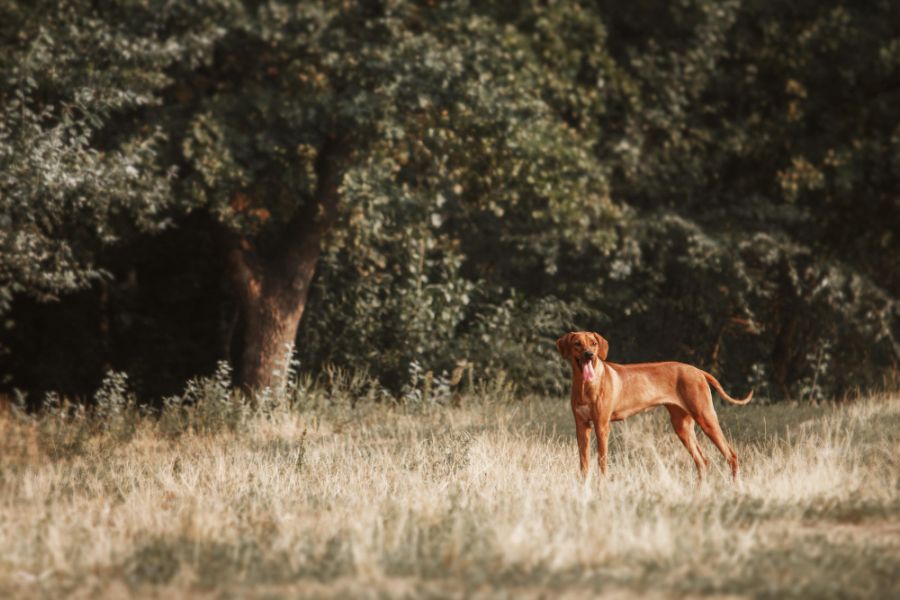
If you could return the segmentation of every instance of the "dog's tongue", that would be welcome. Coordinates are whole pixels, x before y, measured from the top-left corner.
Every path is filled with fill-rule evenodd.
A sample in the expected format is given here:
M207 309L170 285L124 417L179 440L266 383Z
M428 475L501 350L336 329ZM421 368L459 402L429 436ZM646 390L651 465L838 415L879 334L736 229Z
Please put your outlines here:
M582 375L584 381L592 381L595 373L592 360L588 360L582 367Z

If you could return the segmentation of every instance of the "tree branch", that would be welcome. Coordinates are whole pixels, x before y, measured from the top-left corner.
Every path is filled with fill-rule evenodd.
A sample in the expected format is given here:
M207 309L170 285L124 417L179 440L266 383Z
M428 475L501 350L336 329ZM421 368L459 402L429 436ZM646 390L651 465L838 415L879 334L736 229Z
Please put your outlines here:
M252 305L260 296L263 274L262 263L252 243L245 237L235 232L223 224L213 220L213 230L216 241L223 248L228 272L241 303L245 306Z
M286 231L286 245L283 255L283 269L291 287L300 292L305 291L312 274L306 271L315 266L313 258L318 256L322 240L333 226L337 218L340 201L339 189L342 179L344 164L351 151L348 136L332 136L327 138L318 153L314 166L317 177L316 189L312 201L288 223Z

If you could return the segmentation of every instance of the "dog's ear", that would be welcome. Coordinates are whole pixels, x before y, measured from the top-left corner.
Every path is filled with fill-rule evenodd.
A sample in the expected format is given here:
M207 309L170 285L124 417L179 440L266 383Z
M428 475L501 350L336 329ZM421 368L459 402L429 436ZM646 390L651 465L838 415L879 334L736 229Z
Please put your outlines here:
M601 360L606 360L608 354L609 346L607 340L595 332L591 333L598 343L599 347L598 353Z
M556 345L559 352L564 358L569 358L569 353L571 342L571 333L566 333L557 340Z

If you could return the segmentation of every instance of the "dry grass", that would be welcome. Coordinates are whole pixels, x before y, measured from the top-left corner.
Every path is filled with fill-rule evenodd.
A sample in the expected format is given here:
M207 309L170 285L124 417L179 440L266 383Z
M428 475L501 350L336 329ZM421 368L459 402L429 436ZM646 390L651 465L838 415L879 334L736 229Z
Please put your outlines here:
M3 459L0 485L0 597L238 596L243 597L595 597L599 591L611 596L900 597L900 396L884 396L841 406L755 406L719 409L721 419L743 462L741 485L733 485L718 454L706 484L695 484L692 461L671 432L665 411L652 412L614 426L610 479L579 484L569 409L564 400L466 401L458 408L421 405L400 407L369 403L269 410L267 416L242 415L217 434L179 431L164 419L137 418L127 427L84 433L74 419L5 417L0 423ZM710 457L716 450L704 439Z

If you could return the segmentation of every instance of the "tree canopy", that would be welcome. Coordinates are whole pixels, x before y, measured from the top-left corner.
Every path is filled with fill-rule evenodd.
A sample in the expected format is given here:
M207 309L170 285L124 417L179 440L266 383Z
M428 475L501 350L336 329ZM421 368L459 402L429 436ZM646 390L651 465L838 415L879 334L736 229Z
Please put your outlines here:
M166 393L190 375L229 358L248 388L276 385L284 372L285 346L293 342L301 367L315 372L330 364L368 372L396 391L422 370L449 374L467 364L483 378L505 372L525 389L554 390L561 382L551 340L572 326L605 332L615 360L682 359L775 396L823 396L878 382L896 363L898 181L900 16L892 2L591 2L267 1L210 0L191 3L70 0L66 2L2 3L0 37L0 309L9 321L0 366L7 387L78 389L67 369L84 371L64 349L91 341L82 362L124 369L152 393Z

